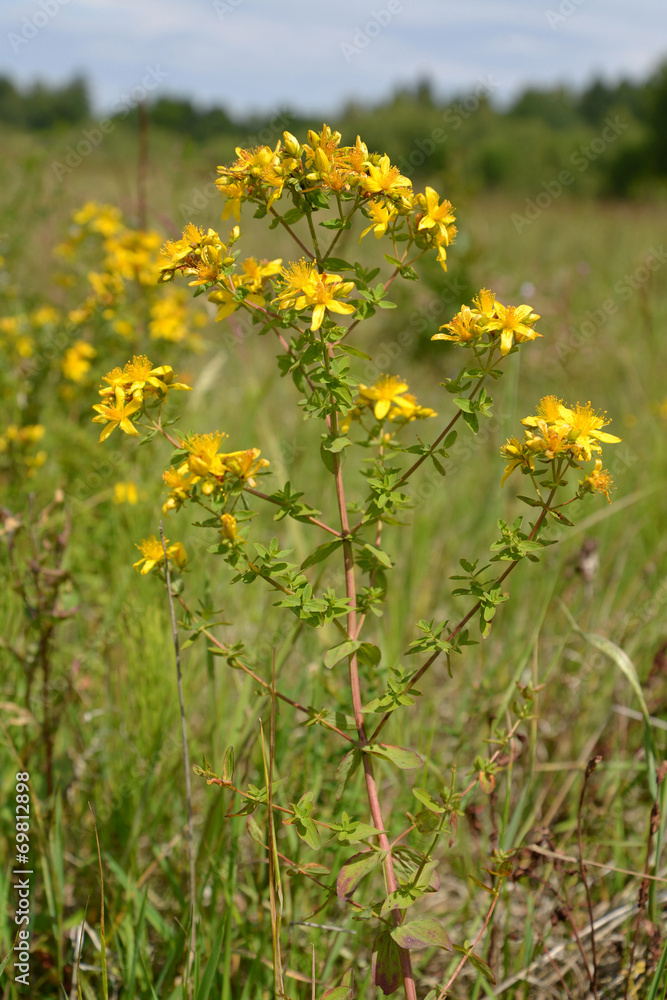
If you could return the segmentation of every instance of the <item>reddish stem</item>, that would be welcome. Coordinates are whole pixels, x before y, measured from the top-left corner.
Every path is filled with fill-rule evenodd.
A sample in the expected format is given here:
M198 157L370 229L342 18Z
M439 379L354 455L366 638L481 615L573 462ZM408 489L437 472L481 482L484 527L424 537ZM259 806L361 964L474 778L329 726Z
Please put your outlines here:
M351 639L356 639L358 634L356 606L356 584L354 568L354 558L347 513L340 455L334 453L333 460L337 499L343 540L346 592L350 609L347 616L347 631ZM396 892L398 888L389 840L385 832L378 789L374 774L371 756L367 753L362 754L366 788L373 824L380 831L378 838L380 848L385 852L384 867L388 893ZM360 746L364 747L368 745L363 712L357 656L355 651L349 658L349 676L354 715ZM416 990L409 951L399 948L406 1000L417 1000ZM401 910L397 908L392 911L392 919L396 927L402 923ZM331 421L335 432L337 420L334 413Z

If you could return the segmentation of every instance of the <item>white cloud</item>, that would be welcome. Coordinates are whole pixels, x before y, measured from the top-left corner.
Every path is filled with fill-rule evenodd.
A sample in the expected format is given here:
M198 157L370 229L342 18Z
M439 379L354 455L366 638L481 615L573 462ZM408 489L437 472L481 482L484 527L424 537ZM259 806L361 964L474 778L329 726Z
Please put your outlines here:
M487 73L502 85L495 97L505 102L526 84L548 86L561 82L580 86L594 75L644 77L663 55L663 0L579 0L566 0L573 12L557 25L549 26L546 13L563 7L564 0L469 0L465 5L452 0L391 0L394 13L388 16L390 0L337 0L336 4L290 0L176 0L69 0L28 42L14 51L7 38L40 10L38 1L3 0L0 10L0 42L4 56L0 69L26 84L38 75L52 82L65 80L81 70L90 78L97 105L108 108L141 79L147 68L158 65L166 75L162 91L190 97L201 103L222 103L237 112L289 105L299 110L330 112L345 100L376 101L398 84L430 75L438 92L466 93Z

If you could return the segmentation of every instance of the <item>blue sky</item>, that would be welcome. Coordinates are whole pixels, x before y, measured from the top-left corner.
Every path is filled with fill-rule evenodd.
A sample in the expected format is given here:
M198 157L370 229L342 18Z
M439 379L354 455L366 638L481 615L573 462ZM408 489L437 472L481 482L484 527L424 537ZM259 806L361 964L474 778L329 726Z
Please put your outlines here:
M96 110L108 111L144 86L151 96L161 93L190 97L203 106L220 103L237 114L288 107L304 112L332 112L349 99L370 102L383 98L394 86L429 77L439 95L466 95L482 85L500 105L508 103L525 85L585 84L598 74L611 81L623 76L643 80L667 55L667 6L663 0L461 0L338 0L334 3L309 0L2 0L0 7L0 71L23 86L39 78L60 84L80 72L89 79Z

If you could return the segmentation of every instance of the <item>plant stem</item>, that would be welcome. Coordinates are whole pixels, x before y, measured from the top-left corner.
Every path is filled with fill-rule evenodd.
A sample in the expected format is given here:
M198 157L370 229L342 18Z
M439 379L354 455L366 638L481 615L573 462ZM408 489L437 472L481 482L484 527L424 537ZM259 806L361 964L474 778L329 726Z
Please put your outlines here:
M311 260L315 259L315 256L298 237L291 228L272 206L270 211L273 216L278 219L283 227L297 244L307 255Z
M358 634L356 606L356 584L354 566L354 557L347 513L340 455L334 452L333 461L337 499L342 532L346 591L350 609L347 618L347 630L351 639L356 639ZM384 867L388 894L398 889L389 839L386 835L377 785L374 775L371 755L362 754L366 788L373 824L381 832L378 836L379 847L385 852ZM355 651L349 658L349 677L354 715L360 747L368 745L363 712L357 656ZM409 951L399 948L406 1000L417 1000L416 990ZM399 926L403 920L400 909L394 909L391 914L394 925ZM332 415L333 432L337 429L335 410Z
M189 756L186 726L178 631L175 615L168 557L162 523L160 522L159 529L164 555L165 572L174 647L181 726L185 779L188 837L190 916L190 946L187 973L187 991L193 990L193 983L191 977L196 951L196 919L194 838L192 818L192 803Z

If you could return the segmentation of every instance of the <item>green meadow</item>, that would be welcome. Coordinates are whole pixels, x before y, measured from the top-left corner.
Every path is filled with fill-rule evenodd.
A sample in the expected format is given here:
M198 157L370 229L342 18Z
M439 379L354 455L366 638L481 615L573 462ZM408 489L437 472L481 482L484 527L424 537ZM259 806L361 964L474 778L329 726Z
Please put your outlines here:
M137 543L163 528L190 556L182 578L187 605L211 613L220 642L242 642L257 674L300 704L344 720L351 708L344 665L324 666L324 656L339 639L332 624L311 631L277 607L270 587L233 585L230 567L212 558L189 510L162 515L169 444L157 438L146 446L116 430L104 444L91 420L101 378L139 347L155 365L171 364L195 389L169 397L183 432L223 430L237 448L258 447L271 464L258 489L271 494L290 482L311 506L335 516L330 477L319 456L319 428L300 416L294 384L276 375L276 342L236 315L217 324L204 295L197 344L103 337L92 321L73 335L66 319L96 264L92 250L72 261L55 252L71 232L72 214L89 201L117 205L128 223L176 240L187 221L226 234L233 224L213 186L216 166L234 159L234 140L197 144L167 130L149 130L147 151L139 156L136 132L120 124L76 164L58 171L82 133L72 129L44 136L7 128L0 174L0 320L52 307L58 315L22 353L15 326L0 324L2 373L0 681L2 783L0 961L1 996L252 1000L273 995L272 912L264 810L241 816L241 798L191 770L205 761L220 775L228 746L234 748L236 783L261 787L272 716L274 798L287 805L311 790L323 818L335 815L340 740L279 701L202 638L180 652L189 756L197 922L191 963L188 812L169 599L159 575L136 572ZM362 667L365 702L383 694L388 666L404 663L419 619L458 622L471 602L453 594L460 559L488 563L500 520L530 519L518 473L503 486L500 447L546 394L605 411L622 443L604 450L614 489L583 500L572 527L553 524L538 563L524 560L510 576L490 633L450 660L441 659L418 685L420 697L385 726L386 742L415 750L424 761L419 771L398 771L379 761L375 772L394 834L411 826L420 807L411 787L466 787L495 749L494 739L517 721L517 705L529 705L497 763L494 789L474 788L461 802L456 828L438 844L438 885L415 905L421 915L438 917L455 945L476 940L489 907L489 854L512 849L513 875L503 881L492 923L449 994L456 998L665 998L666 806L662 765L667 745L667 548L664 482L667 465L667 245L667 203L659 195L607 201L570 190L548 166L520 190L455 188L427 160L412 181L452 200L459 230L445 272L427 260L421 282L406 282L364 328L366 358L352 358L353 374L368 385L384 372L399 375L438 417L408 431L430 442L456 411L443 384L462 364L458 346L430 338L485 286L504 302L529 303L540 316L538 338L507 359L504 378L491 386L492 414L476 435L464 425L451 449L445 477L426 462L408 486L413 506L383 532L390 611L368 623L368 639L382 650L381 667ZM324 997L352 967L355 997L372 998L370 926L330 890L343 863L361 847L334 840L317 854L279 818L282 965L287 998ZM30 774L31 992L15 983L15 774ZM315 544L312 525L263 511L252 524L252 537L267 544L273 535L299 564ZM296 251L280 230L271 231L243 209L241 255L293 261ZM439 947L412 952L419 996L437 996L462 957ZM97 349L81 381L63 379L63 354L81 336ZM43 426L40 462L27 463L7 435L9 426ZM371 822L360 770L345 790L344 809L361 822ZM348 232L335 252L371 260L375 239ZM341 592L344 574L333 560L318 581ZM349 472L350 505L364 502L365 480ZM315 861L327 867L312 881L298 867Z

